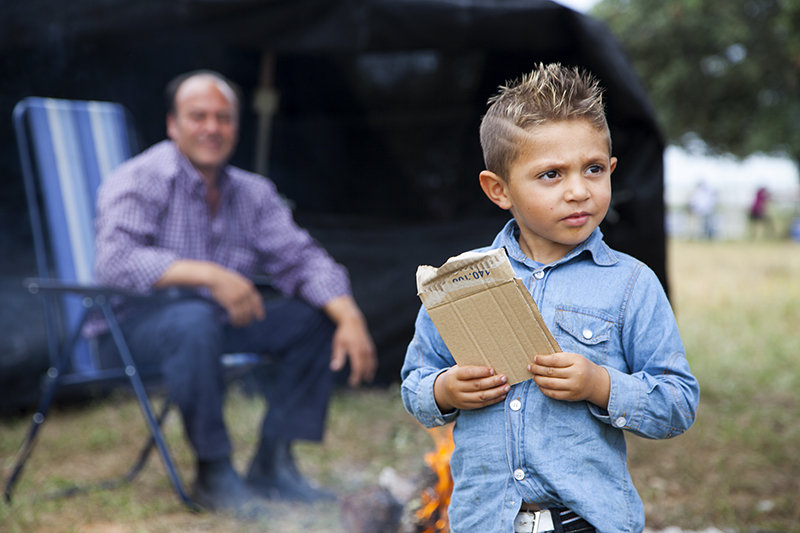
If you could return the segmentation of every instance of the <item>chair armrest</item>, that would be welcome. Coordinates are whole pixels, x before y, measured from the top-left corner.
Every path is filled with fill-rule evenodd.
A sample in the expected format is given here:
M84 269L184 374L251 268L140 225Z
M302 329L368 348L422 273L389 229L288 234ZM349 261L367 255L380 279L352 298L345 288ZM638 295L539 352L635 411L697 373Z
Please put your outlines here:
M51 278L24 278L23 283L30 293L37 294L40 290L61 293L72 293L92 298L99 296L108 298L112 296L122 297L129 301L151 301L159 299L175 299L175 291L171 289L165 289L146 294L135 293L121 289L105 286L84 284L74 281L67 281ZM252 280L256 287L262 290L275 290L269 276L254 276Z
M152 300L158 297L167 297L166 291L162 291L164 294L157 293L153 294L139 294L115 288L97 285L89 285L71 281L65 281L49 278L25 278L23 284L31 294L36 294L40 291L45 291L63 293L72 293L93 298L100 296L107 298L114 296L123 297L130 300Z

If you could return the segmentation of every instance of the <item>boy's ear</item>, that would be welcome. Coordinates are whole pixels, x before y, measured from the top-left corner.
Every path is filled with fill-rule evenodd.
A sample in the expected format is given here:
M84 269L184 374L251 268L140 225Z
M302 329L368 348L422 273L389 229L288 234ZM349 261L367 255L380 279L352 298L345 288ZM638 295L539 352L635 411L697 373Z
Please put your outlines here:
M482 189L488 198L494 203L503 209L507 210L511 208L512 204L507 193L507 183L499 176L493 172L485 170L480 173L479 178L480 184Z

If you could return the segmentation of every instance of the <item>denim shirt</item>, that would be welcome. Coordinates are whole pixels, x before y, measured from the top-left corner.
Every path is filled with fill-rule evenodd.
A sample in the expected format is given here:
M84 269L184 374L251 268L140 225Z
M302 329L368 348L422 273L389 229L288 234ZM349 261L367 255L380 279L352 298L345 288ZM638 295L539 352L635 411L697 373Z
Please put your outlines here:
M517 277L522 279L563 351L577 353L606 368L610 377L610 395L607 411L585 401L571 402L546 398L532 379L512 386L505 401L477 410L462 410L443 415L436 405L432 388L437 375L456 363L423 306L419 313L414 337L408 348L402 372L402 395L405 408L427 428L454 422L455 449L450 460L454 486L449 512L451 532L513 532L513 521L523 502L571 509L603 533L640 532L644 529L644 507L628 473L624 429L645 438L662 439L679 436L693 424L699 397L699 385L690 371L672 310L657 276L640 261L607 247L599 230L561 259L546 266L536 263L523 254L516 237L517 225L512 219L486 250L505 247Z

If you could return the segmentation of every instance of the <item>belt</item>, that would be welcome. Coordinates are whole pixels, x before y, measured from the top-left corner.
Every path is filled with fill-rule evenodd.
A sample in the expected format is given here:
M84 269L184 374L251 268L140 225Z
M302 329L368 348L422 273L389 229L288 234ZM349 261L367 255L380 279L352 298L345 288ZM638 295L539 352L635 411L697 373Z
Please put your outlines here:
M528 504L524 503L514 522L514 533L545 533L558 531L571 532L583 532L587 533L596 531L590 524L568 509L544 509L535 504ZM556 522L562 527L556 529Z

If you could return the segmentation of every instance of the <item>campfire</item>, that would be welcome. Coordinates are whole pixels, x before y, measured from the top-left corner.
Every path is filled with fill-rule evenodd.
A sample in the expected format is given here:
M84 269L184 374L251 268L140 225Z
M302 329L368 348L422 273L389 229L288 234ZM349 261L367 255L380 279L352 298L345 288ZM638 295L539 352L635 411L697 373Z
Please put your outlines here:
M345 498L342 505L342 522L348 532L357 533L449 533L449 524L447 511L453 487L449 462L454 446L451 424L445 427L428 430L435 443L435 451L426 454L425 459L430 471L421 476L421 480L407 479L388 467L381 472L379 488L369 488Z
M429 430L435 442L436 450L425 455L425 461L438 478L434 487L426 487L421 494L422 506L416 513L422 527L421 533L449 533L449 525L447 511L453 487L449 461L454 447L452 432L452 424L444 427Z

